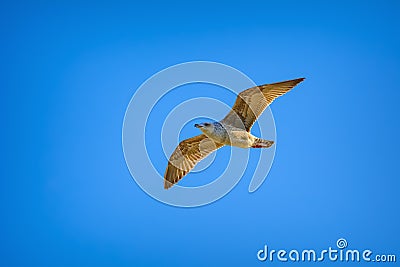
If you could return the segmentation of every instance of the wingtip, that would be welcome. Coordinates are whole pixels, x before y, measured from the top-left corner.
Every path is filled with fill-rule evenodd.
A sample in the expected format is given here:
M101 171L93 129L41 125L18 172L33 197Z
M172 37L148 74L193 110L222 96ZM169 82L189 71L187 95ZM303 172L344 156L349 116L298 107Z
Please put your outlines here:
M268 85L275 85L288 84L292 84L290 85L294 86L302 82L307 78L303 77L300 77L302 78L299 78L288 80L283 81L269 84L265 84Z
M173 186L174 185L170 182L166 180L165 179L164 185L164 189L167 190Z
M304 77L300 77L302 78L299 78L292 80L295 84L296 85L302 82L307 78Z

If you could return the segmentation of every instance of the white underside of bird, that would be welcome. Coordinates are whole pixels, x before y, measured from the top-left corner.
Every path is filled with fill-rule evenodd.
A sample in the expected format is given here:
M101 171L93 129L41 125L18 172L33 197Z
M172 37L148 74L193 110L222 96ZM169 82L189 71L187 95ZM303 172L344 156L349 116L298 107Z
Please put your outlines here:
M245 130L220 123L221 122L215 122L213 123L208 123L196 124L195 127L200 129L207 137L211 139L215 142L225 145L233 146L243 148L266 148L271 146L275 141L264 140L253 135ZM222 128L221 130L218 130L218 126Z
M278 97L288 92L298 84L304 80L304 78L291 80L277 83L263 85L250 88L244 91L239 94L232 109L225 118L218 122L207 122L194 125L201 130L202 134L185 140L181 141L170 157L164 176L164 188L167 189L174 185L188 173L200 161L206 157L212 152L225 145L243 148L267 148L273 145L275 141L262 139L255 136L250 133L251 128L257 119L268 106Z

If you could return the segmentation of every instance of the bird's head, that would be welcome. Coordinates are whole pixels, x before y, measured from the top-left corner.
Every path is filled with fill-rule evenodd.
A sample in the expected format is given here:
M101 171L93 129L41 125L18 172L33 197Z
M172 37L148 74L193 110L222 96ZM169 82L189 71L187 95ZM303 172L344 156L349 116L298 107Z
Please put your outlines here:
M214 123L208 122L204 122L206 123L195 124L194 126L202 131L202 132L207 133L212 133L214 130Z

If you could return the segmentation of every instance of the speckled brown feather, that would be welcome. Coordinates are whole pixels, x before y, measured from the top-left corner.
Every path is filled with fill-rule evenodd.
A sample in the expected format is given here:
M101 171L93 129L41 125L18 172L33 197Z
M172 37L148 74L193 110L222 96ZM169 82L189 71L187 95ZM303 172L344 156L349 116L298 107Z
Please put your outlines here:
M228 114L221 122L221 123L244 129L249 132L251 128L257 119L268 106L278 97L286 93L296 86L296 85L304 80L304 78L297 79L271 84L267 84L250 88L244 91L239 94L232 109Z
M223 144L216 143L205 135L203 134L187 139L181 142L180 143L172 154L169 160L164 176L164 188L168 189L176 183L181 179L189 172L193 169L195 165L207 156L212 152L223 146Z

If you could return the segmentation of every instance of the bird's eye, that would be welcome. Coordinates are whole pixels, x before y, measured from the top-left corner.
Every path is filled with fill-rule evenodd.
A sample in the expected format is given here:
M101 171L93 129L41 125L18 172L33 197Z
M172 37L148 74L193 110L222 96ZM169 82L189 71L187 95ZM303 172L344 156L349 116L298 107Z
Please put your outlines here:
M205 126L209 126L211 124L207 123L204 123Z

